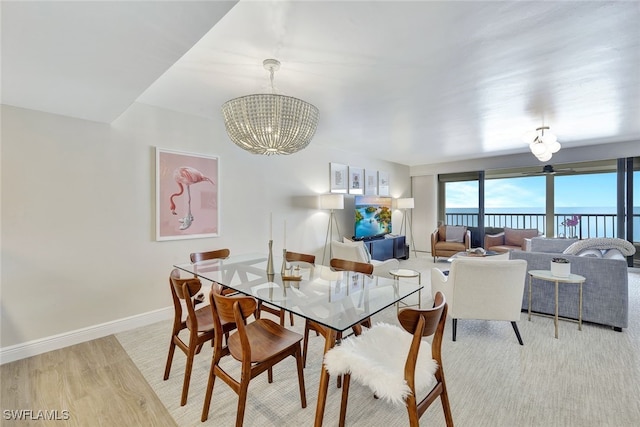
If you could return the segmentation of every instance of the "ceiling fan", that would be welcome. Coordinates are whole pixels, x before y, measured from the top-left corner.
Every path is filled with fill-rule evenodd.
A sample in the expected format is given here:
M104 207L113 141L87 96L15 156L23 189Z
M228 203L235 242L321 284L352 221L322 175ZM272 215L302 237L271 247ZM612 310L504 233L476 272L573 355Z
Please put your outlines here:
M560 169L556 169L551 165L544 165L544 166L541 171L536 172L522 173L525 175L554 175L558 173L569 173L574 172L574 170L570 168Z

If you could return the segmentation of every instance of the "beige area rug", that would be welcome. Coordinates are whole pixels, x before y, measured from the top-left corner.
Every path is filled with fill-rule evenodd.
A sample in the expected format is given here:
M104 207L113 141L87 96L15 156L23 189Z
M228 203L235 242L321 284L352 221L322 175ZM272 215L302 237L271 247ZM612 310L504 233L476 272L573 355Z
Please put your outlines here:
M534 316L530 323L522 313L519 328L525 345L520 347L509 322L459 321L457 342L451 342L451 320L447 322L443 347L444 368L455 425L459 427L509 427L518 426L571 427L618 427L640 425L640 269L630 269L630 326L621 333L599 326L585 323L581 332L575 323L560 321L559 339L554 338L553 319ZM237 397L224 382L216 380L208 422L201 423L200 418L210 364L211 348L206 346L195 360L188 402L183 408L179 404L184 371L185 356L177 350L169 380L162 380L167 353L171 324L167 321L116 335L118 339L179 426L234 426ZM244 426L312 426L314 420L323 345L322 337L312 337L309 346L310 354L304 371L308 404L307 409L301 409L293 358L285 360L274 371L274 383L268 384L266 374L254 379L250 385ZM347 424L353 426L401 426L409 424L405 410L375 399L369 391L354 383L350 390ZM403 267L421 270L424 285L423 306L431 303L429 277L433 265L446 270L448 264L443 259L434 264L429 254L418 253L418 257L402 262ZM324 421L325 426L337 426L340 392L331 379ZM437 400L421 418L421 426L445 426L442 408ZM390 308L374 317L374 321L396 322L396 309ZM297 317L294 330L301 331L304 322ZM238 364L230 358L226 358L225 366Z

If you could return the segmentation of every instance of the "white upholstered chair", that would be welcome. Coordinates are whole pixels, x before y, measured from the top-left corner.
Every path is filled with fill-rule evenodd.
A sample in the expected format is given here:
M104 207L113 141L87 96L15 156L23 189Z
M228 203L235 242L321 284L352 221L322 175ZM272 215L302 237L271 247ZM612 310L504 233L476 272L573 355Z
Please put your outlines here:
M432 268L431 275L431 287L433 296L439 291L444 294L449 305L449 315L452 319L452 339L456 341L457 319L469 319L510 321L519 343L523 344L516 322L520 319L527 268L527 262L523 260L493 260L489 258L458 258L453 260L447 277L439 268Z
M373 275L378 276L391 277L388 271L399 268L399 261L396 259L389 259L384 261L372 260L370 255L365 246L363 241L349 241L347 242L331 241L331 258L334 258L364 263L371 263L374 267Z

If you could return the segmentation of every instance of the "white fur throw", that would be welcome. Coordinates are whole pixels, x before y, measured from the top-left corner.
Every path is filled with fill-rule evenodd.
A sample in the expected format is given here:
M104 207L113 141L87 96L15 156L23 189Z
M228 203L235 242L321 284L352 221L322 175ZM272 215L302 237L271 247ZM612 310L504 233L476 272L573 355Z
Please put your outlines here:
M575 242L565 249L563 253L569 255L574 255L578 254L585 249L601 249L599 250L617 249L625 256L632 256L636 251L634 245L624 239L614 238L592 238Z
M384 323L378 323L369 329L363 329L363 333L359 336L352 336L342 341L341 345L335 347L326 353L324 360L324 365L330 375L335 376L350 372L352 379L368 387L380 398L398 405L405 405L405 399L411 392L404 378L404 367L413 336L400 327ZM427 341L422 339L416 369L416 392L429 391L435 386L436 382L434 375L437 368L437 362L431 358L431 344Z

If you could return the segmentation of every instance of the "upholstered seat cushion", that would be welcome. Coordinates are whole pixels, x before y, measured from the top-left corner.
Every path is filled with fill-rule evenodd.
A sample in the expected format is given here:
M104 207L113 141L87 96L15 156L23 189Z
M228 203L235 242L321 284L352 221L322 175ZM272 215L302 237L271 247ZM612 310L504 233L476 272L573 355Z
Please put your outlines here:
M326 353L324 360L324 365L330 375L341 375L350 372L353 379L367 386L380 398L399 405L404 405L406 396L411 392L404 378L404 367L413 336L398 326L382 323L378 323L369 329L365 329L361 335L350 337ZM419 351L416 369L416 393L432 390L436 383L434 375L437 369L437 363L431 357L431 344L424 339Z

